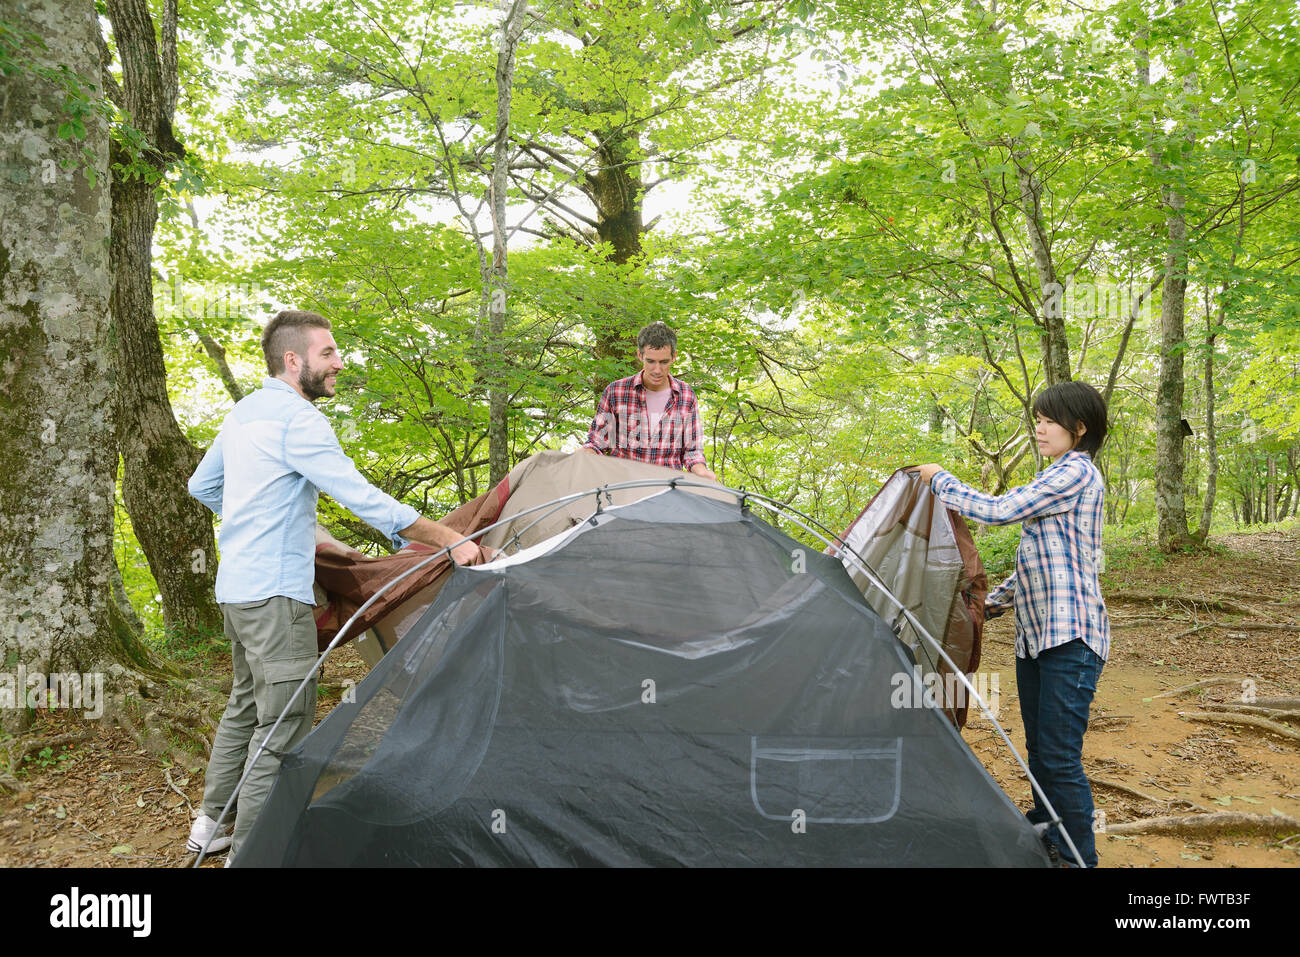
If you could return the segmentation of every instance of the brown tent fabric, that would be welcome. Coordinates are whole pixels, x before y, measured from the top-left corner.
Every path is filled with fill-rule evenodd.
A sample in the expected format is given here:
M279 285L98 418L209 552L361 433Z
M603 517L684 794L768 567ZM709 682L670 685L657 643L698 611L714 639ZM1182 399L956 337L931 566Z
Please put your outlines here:
M647 479L679 479L696 484L685 490L734 503L735 496L713 483L675 469L613 457L576 452L572 454L547 450L523 461L510 473L511 495L499 518L520 517L484 535L483 544L513 554L517 548L527 548L577 525L596 511L597 495L583 496L552 511L545 509L527 514L522 513L560 497L604 486ZM600 495L602 506L624 505L664 492L665 486L656 485L612 490ZM717 490L697 487L699 483L715 486Z
M645 479L678 478L704 482L679 470L606 456L545 450L520 462L497 487L464 504L439 521L466 536L501 520L519 516L480 538L479 544L509 554L547 539L583 521L596 510L596 496L584 497L554 509L521 514L565 495L614 484ZM316 564L318 646L323 650L353 613L385 583L426 558L434 549L414 543L389 556L367 557L338 541L318 526ZM449 563L445 555L389 590L354 624L347 641L372 628L385 651L404 635L441 590ZM663 491L663 485L614 490L601 495L603 505L624 505ZM693 488L688 490L733 502L735 496L719 490Z
M942 507L917 475L902 469L895 471L841 537L936 639L964 674L974 674L980 661L985 598L988 592L988 580L967 523L958 513ZM940 689L953 686L952 670L901 614L896 605L879 590L853 561L833 547L826 551L841 558L848 572L873 608L898 631L901 639L911 647L924 672L937 674ZM964 690L957 684L955 697L945 701L947 714L960 729L968 716Z
M318 649L323 650L335 636L340 628L370 596L386 583L425 559L438 549L414 542L390 556L368 557L333 538L318 525L315 564L316 584L326 600L318 603L316 611ZM350 631L347 641L360 635L416 595L440 582L450 567L450 559L444 555L394 586L361 616ZM462 505L441 520L442 524L467 536L489 525L496 520L509 495L510 481L508 476L495 488Z

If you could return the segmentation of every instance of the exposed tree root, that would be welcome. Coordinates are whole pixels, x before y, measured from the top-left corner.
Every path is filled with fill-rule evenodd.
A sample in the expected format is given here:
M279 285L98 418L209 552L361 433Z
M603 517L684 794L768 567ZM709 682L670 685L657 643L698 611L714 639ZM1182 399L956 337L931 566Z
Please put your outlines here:
M1251 593L1229 588L1220 588L1216 594L1247 601L1256 601L1262 598L1258 593ZM1276 599L1264 599L1258 603L1266 606L1289 607L1300 607L1300 601L1295 601Z
M1217 812L1200 814L1156 817L1134 821L1107 825L1105 834L1160 834L1189 837L1193 836L1202 837L1215 836L1237 832L1275 835L1300 832L1300 818L1288 816L1252 814L1240 812Z
M1247 677L1219 677L1199 681L1163 692L1153 697L1158 698L1171 697L1205 688L1221 685L1232 684L1240 685Z
M1119 782L1093 776L1089 776L1089 781L1094 787L1098 786L1130 795L1151 803L1162 805L1178 802L1187 804L1198 810L1208 812L1208 810L1192 801L1178 798L1170 799L1159 798L1145 793Z
M137 746L193 773L201 769L205 756L210 756L210 736L216 724L209 712L223 702L213 689L198 681L187 681L180 687L171 687L168 693L148 703L149 709L141 717L138 703L119 699L113 702L112 717L135 741Z
M1293 711L1300 711L1300 697L1257 697L1253 703L1258 706Z
M1212 723L1221 723L1253 727L1258 728L1291 740L1300 741L1300 730L1292 729L1265 718L1246 714L1198 712L1180 712L1181 716L1190 720Z
M1300 711L1262 707L1256 704L1243 704L1227 703L1221 704L1207 703L1201 706L1206 710L1212 712L1229 712L1255 715L1276 720L1300 720Z
M1150 623L1168 623L1170 619L1166 616L1143 615L1128 617L1111 614L1111 630L1120 630L1132 628L1148 627Z
M1115 722L1122 722L1119 727L1110 730L1121 730L1129 724L1133 718L1133 715L1122 714L1120 715L1105 715L1094 717L1089 720L1089 729L1103 730L1109 730L1101 726L1111 724Z
M192 817L194 816L194 809L187 795L177 786L173 780L169 769L164 769L165 778L169 787L183 799Z
M1167 640L1175 642L1179 639L1187 637L1208 630L1219 627L1212 623L1199 625L1181 632L1168 636Z
M1179 605L1187 605L1254 617L1268 617L1265 613L1258 608L1220 595L1210 595L1199 597L1175 596L1146 593L1115 591L1107 591L1104 596L1106 601Z
M1169 637L1169 640L1175 640L1208 630L1216 629L1226 631L1271 631L1294 632L1300 633L1300 625L1266 623L1260 622L1212 622L1201 624Z

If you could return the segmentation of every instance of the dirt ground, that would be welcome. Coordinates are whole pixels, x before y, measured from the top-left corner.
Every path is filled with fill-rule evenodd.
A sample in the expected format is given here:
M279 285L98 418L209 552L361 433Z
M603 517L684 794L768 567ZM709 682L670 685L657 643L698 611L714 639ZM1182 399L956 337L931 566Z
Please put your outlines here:
M1271 720L1297 737L1260 727L1190 719L1188 714L1240 717L1240 705L1300 695L1300 526L1285 531L1223 537L1210 555L1165 558L1141 547L1110 550L1103 588L1114 626L1111 655L1101 677L1083 758L1106 827L1168 815L1234 811L1300 817L1300 711L1269 707ZM174 753L162 761L121 729L56 711L41 720L48 736L85 735L70 751L58 747L30 756L18 794L0 793L0 866L179 867L194 861L184 848L193 810L201 800L204 754ZM1247 831L1191 835L1099 834L1098 851L1102 867L1300 867L1300 832L1263 833ZM1022 747L1010 624L1006 616L989 624L981 670L997 678L999 718L1018 749ZM1028 785L989 721L973 716L963 737L1019 807L1030 807ZM367 668L349 647L328 661L317 716L322 718L340 698L345 680L360 681ZM1169 695L1173 690L1216 678L1218 683ZM222 866L222 854L203 865Z
M1300 817L1300 712L1272 719L1297 737L1292 739L1263 728L1189 719L1190 714L1238 715L1214 708L1300 695L1300 529L1220 538L1224 552L1196 557L1175 557L1154 565L1150 554L1120 556L1103 578L1103 592L1112 620L1112 649L1098 686L1084 748L1084 767L1092 782L1098 824L1097 850L1101 867L1300 867L1300 831L1264 836L1247 833L1180 836L1105 834L1104 827L1161 816L1229 812ZM998 675L999 720L1019 750L1024 744L1016 694L1012 623L1006 615L989 623L980 671ZM987 720L972 719L963 735L993 776L1022 809L1031 806L1029 783ZM1169 692L1215 678L1224 681L1174 694Z
M51 712L43 729L51 737L90 732L90 737L61 758L59 749L29 761L23 791L13 794L0 793L0 866L133 867L179 867L191 865L196 857L183 849L194 816L201 802L206 754L173 750L171 757L162 759L142 748L130 733L105 721L87 722L68 712ZM346 681L359 682L369 669L349 644L328 658L317 709L317 721L323 719L341 699ZM203 867L223 867L224 853L204 861ZM224 692L229 693L229 659L224 660Z

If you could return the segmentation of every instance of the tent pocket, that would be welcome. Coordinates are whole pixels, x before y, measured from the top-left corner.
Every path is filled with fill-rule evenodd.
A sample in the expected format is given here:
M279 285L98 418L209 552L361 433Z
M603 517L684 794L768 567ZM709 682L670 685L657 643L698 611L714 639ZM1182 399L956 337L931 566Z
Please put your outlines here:
M901 738L868 739L818 738L751 738L751 797L758 814L769 820L793 821L801 810L807 823L842 824L873 824L890 820L899 808L901 785Z

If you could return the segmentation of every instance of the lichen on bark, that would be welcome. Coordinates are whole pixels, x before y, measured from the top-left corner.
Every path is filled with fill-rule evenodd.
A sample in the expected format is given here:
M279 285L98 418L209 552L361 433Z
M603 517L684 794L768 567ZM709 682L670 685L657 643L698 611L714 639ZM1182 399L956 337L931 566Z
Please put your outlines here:
M20 662L30 671L105 672L129 655L128 642L111 619L113 491L116 453L113 438L113 358L109 343L109 232L108 125L99 113L83 116L84 138L59 137L66 91L43 71L64 68L83 78L99 76L98 21L92 3L35 0L7 12L11 24L45 40L23 47L28 60L22 82L9 83L0 101L0 152L9 162L0 185L0 435L0 638L0 669L11 671ZM11 728L25 723L27 711L21 707L0 709L0 724Z

